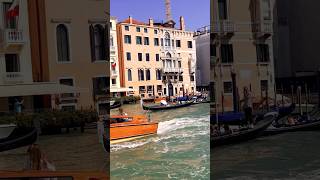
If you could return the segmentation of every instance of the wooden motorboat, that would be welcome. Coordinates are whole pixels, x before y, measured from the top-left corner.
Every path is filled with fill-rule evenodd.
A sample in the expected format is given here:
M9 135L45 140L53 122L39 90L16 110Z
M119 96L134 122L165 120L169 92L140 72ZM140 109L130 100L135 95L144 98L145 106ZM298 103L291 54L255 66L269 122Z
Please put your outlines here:
M123 142L133 140L144 137L156 134L157 132L158 126L158 122L151 122L146 116L142 115L137 115L135 116L112 116L110 119L110 144L120 143Z
M13 131L16 127L16 125L14 124L1 124L0 127L0 139L7 138Z
M20 128L15 128L13 132L6 138L2 139L0 139L0 152L14 149L25 146L33 144L37 139L38 135L37 130L36 128L26 128L18 127Z
M153 105L149 105L147 106L143 104L143 106L142 104L144 110L152 110L154 111L159 110L163 110L174 109L178 108L185 107L189 106L193 104L193 101L187 101L185 102L184 102L180 104L179 103L164 105L159 104Z
M256 124L254 128L241 129L230 134L224 134L216 136L211 137L210 144L211 147L215 147L228 144L238 143L243 141L247 141L255 138L261 135L266 128L276 119L276 116L272 115L267 115L269 116L266 116Z
M74 180L106 180L110 179L106 172L98 172L72 171L39 171L32 170L28 171L0 171L0 179L10 179L14 180L19 179L45 179L49 179L53 178L53 179Z

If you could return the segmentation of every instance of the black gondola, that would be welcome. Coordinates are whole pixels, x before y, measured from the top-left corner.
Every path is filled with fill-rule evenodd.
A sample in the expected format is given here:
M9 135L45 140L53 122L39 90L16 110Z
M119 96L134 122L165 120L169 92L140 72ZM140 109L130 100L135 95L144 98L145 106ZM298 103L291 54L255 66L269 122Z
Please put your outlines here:
M211 138L210 143L211 147L215 147L234 143L238 143L244 141L250 140L255 138L261 135L266 128L270 126L270 125L276 118L277 117L273 115L270 115L266 116L256 124L254 128L250 129L246 129L240 130L236 132L230 133L232 134L221 135L214 137Z
M121 107L121 102L115 102L114 104L110 105L110 109L113 109Z
M0 152L15 149L21 147L30 145L34 143L37 139L38 135L37 130L36 128L16 128L7 138L1 139L0 140Z
M146 105L142 104L144 110L154 110L152 111L163 110L174 109L178 108L185 107L189 106L193 104L193 101L188 101L190 102L187 102L179 104L178 103L173 105L174 104L162 105L158 105L144 106Z
M320 128L320 121L319 117L320 113L317 109L314 113L313 111L313 115L309 116L309 118L305 116L300 116L299 114L295 114L291 115L291 116L296 118L299 121L295 124L291 125L285 123L286 119L287 121L288 116L282 118L275 122L268 128L264 131L263 135L267 136L268 135L274 135L283 133L287 132L306 131L319 130Z

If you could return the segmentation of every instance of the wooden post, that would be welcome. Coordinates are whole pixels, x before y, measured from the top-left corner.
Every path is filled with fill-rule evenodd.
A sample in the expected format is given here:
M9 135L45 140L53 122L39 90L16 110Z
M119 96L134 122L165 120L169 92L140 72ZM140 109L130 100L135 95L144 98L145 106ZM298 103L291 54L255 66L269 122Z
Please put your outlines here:
M308 114L308 91L307 84L305 84L305 96L306 100L305 98L306 106L306 114Z
M294 87L295 86L291 85L291 99L292 103L295 103L294 98Z
M276 109L277 107L277 93L276 82L274 85L274 105Z
M282 103L282 107L284 107L284 99L283 92L284 94L283 83L281 86L281 93Z
M301 102L301 86L299 86L298 89L298 97L299 107L300 115L302 115L302 111Z

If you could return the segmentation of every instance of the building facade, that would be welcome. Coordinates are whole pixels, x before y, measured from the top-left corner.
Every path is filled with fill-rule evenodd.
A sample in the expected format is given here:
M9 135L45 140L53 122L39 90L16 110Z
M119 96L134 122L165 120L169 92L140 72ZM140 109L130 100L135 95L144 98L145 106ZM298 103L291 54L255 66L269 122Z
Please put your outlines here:
M117 94L120 92L114 92L115 90L120 88L120 82L119 67L118 54L117 35L116 27L117 23L117 19L115 17L111 17L110 20L110 79L111 77L110 86L112 94L113 97L118 95Z
M78 93L66 93L57 95L51 98L51 104L52 108L65 109L84 109L91 108L99 110L106 110L108 94L107 92L110 81L108 74L110 70L109 65L108 49L109 45L107 38L109 31L106 12L107 1L103 0L90 1L84 0L72 0L68 1L60 0L46 0L42 2L37 2L40 7L37 11L39 12L38 16L41 18L39 22L42 29L39 36L40 42L44 42L44 48L42 54L42 64L47 65L39 69L45 69L41 75L50 81L70 86L73 86L79 89ZM76 3L76 8L72 8Z
M207 26L202 28L198 29L194 36L196 45L196 60L197 58L196 67L196 86L198 91L205 91L209 90L210 80L210 75L209 77L210 71L210 65L209 67L210 61L210 27Z
M274 88L275 80L274 73L273 50L273 16L274 0L244 0L240 1L234 0L213 0L212 4L213 14L212 12L211 45L212 65L211 76L213 81L212 84L215 90L215 99L218 105L218 111L228 111L241 108L240 100L243 98L243 91L244 87L248 87L253 94L255 103L257 103L267 96L274 97Z
M193 32L186 31L183 17L180 18L180 28L174 28L175 21L170 21L166 23L157 23L150 19L148 23L140 22L130 17L129 18L117 24L118 45L120 70L120 81L122 87L130 88L134 89L133 94L138 95L145 98L159 96L177 96L192 93L195 91L196 83L195 77L196 53L195 42L193 38Z

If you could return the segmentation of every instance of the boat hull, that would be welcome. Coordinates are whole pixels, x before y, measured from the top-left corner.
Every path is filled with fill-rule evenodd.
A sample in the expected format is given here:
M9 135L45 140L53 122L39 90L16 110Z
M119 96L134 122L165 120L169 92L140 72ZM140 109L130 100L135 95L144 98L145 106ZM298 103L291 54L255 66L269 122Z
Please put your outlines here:
M266 129L263 134L264 135L266 136L279 134L287 132L307 131L320 130L320 120L318 120L316 121L307 123L298 125L284 127L274 128Z
M16 125L14 124L2 124L4 125L0 125L0 139L2 139L6 138L13 132L16 127Z
M153 110L151 111L164 110L174 109L178 108L185 107L189 106L193 104L193 102L186 102L188 103L180 104L173 105L163 106L159 105L147 106L143 105L143 109L146 110Z
M241 142L246 141L257 138L258 136L262 135L263 131L276 119L276 116L268 115L270 116L267 116L256 125L255 128L250 129L248 130L237 132L232 133L232 134L215 137L212 138L210 143L211 147L215 147L223 145L232 144Z
M121 142L128 141L143 137L150 135L156 134L157 133L158 123L152 123L146 122L148 123L134 124L126 124L120 125L122 124L112 125L110 127L110 140L111 138L110 144L120 143Z
M36 128L16 128L11 134L9 137L5 138L0 140L0 152L15 149L21 147L30 145L34 143L37 139L38 135Z

